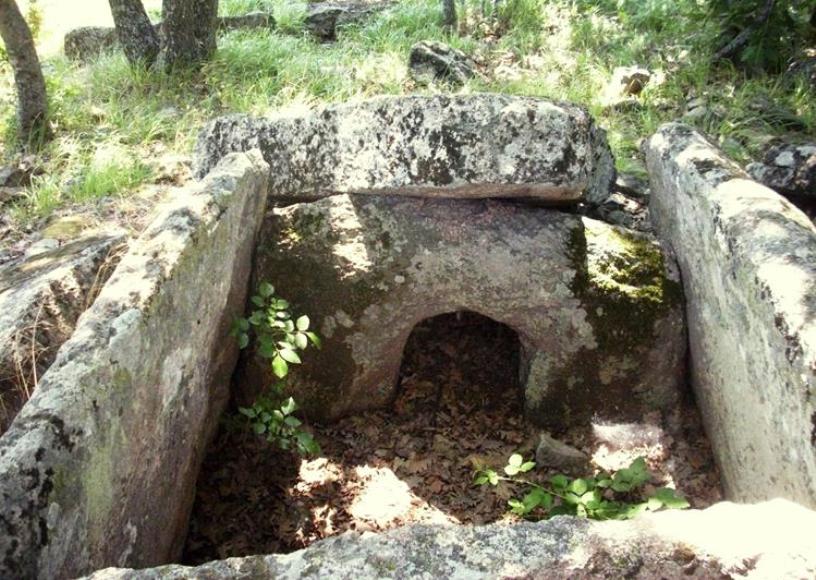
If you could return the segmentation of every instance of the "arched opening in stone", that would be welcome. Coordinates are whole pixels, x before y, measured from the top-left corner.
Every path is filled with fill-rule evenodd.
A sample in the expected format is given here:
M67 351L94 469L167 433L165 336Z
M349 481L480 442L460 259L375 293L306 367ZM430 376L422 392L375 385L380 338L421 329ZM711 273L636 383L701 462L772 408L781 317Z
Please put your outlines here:
M523 411L523 395L519 379L519 368L521 345L517 333L507 326L472 311L456 311L421 320L414 328L404 348L394 405L395 413L428 411L435 415L455 407L465 412L500 410L509 414L521 415Z
M529 460L536 457L541 429L525 418L520 373L524 357L523 338L507 325L469 310L439 314L417 322L404 344L397 386L388 406L345 416L331 423L308 425L323 449L318 457L296 457L239 428L223 428L213 443L203 464L182 562L193 564L247 554L284 553L304 548L321 539L349 531L380 531L411 524L446 524L479 525L506 519L508 499L522 492L512 485L491 488L473 486L474 472L488 467L503 475L502 468L514 452ZM657 412L637 423L602 423L551 430L558 440L591 455L601 464L621 468L638 456L648 456L665 480L677 472L684 476L670 481L699 488L716 490L717 476L695 411L685 404L674 417L675 427ZM542 483L566 468L543 465L527 476ZM666 461L669 448L680 467ZM711 503L701 491L694 496ZM689 459L697 462L692 475Z

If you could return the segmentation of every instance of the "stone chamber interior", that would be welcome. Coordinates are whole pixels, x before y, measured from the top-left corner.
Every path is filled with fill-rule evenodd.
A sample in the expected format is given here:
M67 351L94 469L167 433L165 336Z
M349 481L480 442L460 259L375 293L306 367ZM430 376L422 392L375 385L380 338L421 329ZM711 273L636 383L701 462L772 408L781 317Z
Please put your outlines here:
M472 485L474 470L488 465L499 469L515 451L532 457L540 431L524 420L519 374L520 342L514 330L474 312L453 312L417 323L405 346L396 395L390 408L344 418L329 425L311 425L323 451L319 458L303 458L281 451L236 423L235 404L228 411L202 465L182 562L190 564L250 554L290 552L346 530L379 531L410 523L482 524L507 518L507 500L514 494L510 486L488 489ZM659 481L675 485L699 508L720 500L719 478L693 401L689 398L671 414L646 416L642 423L585 425L552 434L587 453L604 469L622 468L638 456L646 456ZM537 476L544 480L557 471L540 469Z

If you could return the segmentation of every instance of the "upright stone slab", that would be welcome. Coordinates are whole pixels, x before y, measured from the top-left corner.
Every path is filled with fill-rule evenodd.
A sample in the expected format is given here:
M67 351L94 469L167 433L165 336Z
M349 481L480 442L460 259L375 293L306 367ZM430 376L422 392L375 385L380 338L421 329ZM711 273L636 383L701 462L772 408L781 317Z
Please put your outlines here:
M683 381L685 337L681 292L671 261L652 238L589 219L550 210L482 200L431 200L343 195L273 210L265 222L256 258L255 281L269 280L298 313L308 313L324 341L322 350L305 352L303 365L290 373L292 392L311 417L326 419L387 405L393 397L405 342L417 322L446 312L471 310L509 326L518 333L523 351L521 372L528 415L540 424L555 428L587 420L593 415L638 418L644 411L673 405ZM252 359L246 370L247 400L273 380L267 366Z
M226 399L238 349L228 337L231 320L243 310L255 235L265 204L267 167L257 153L230 156L204 181L177 195L130 249L45 376L0 443L0 578L72 578L107 565L149 566L177 559L185 536L200 460Z
M320 112L274 118L224 117L211 122L199 135L195 158L195 172L202 176L226 153L259 147L271 167L270 195L284 201L312 199L340 193L380 194L437 197L530 197L558 203L605 199L614 178L614 164L604 133L582 107L542 99L484 94L480 95L391 97L326 108Z
M90 234L74 240L58 248L35 255L18 264L0 270L0 436L4 433L16 413L34 389L36 383L53 361L58 349L71 336L78 318L90 305L115 266L126 236L124 230L112 229Z
M697 132L682 124L664 125L646 145L647 162L652 184L651 210L662 236L674 247L680 263L686 295L694 388L729 498L742 501L754 501L781 496L816 507L816 229L809 219L784 198L756 183Z

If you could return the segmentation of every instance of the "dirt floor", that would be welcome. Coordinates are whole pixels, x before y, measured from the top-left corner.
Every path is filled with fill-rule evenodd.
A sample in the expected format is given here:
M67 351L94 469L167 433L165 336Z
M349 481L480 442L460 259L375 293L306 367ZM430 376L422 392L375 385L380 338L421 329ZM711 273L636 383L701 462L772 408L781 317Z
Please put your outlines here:
M399 395L392 409L348 418L328 426L313 426L324 453L320 458L304 459L280 451L240 430L222 429L210 449L202 469L184 559L187 564L258 553L277 553L298 550L320 539L350 530L377 531L415 522L478 524L513 518L507 514L507 500L519 492L506 483L494 488L472 486L474 470L484 465L501 468L512 453L520 451L531 457L538 431L522 420L517 374L518 341L512 330L476 315L444 315L416 327L405 352ZM656 413L637 424L600 424L553 435L589 453L599 469L611 470L627 466L635 457L646 456L656 485L673 485L697 508L705 507L720 499L719 478L693 402L689 400L667 417ZM540 469L531 478L545 480L553 473Z

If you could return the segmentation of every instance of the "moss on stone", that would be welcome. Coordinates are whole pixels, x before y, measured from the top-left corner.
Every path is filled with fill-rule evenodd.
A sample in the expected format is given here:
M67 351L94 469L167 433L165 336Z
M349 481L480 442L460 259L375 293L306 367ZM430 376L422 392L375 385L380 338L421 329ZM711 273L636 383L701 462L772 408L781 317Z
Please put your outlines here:
M620 415L621 396L630 399L633 395L632 372L627 366L640 359L656 337L656 322L682 303L682 286L668 277L663 254L659 246L647 237L591 220L582 220L572 231L568 245L570 257L576 273L571 285L572 292L581 302L593 331L596 348L582 348L568 363L546 374L547 395L537 402L530 401L528 412L531 419L544 426L558 428L588 418L574 412L579 409L586 413ZM587 401L595 401L594 405L587 405Z
M582 302L595 332L596 341L605 353L616 350L624 352L653 338L655 323L659 317L679 304L682 299L682 289L679 282L669 279L662 251L658 245L646 237L598 222L583 219L581 225L573 230L569 247L576 274L572 284L572 291Z

